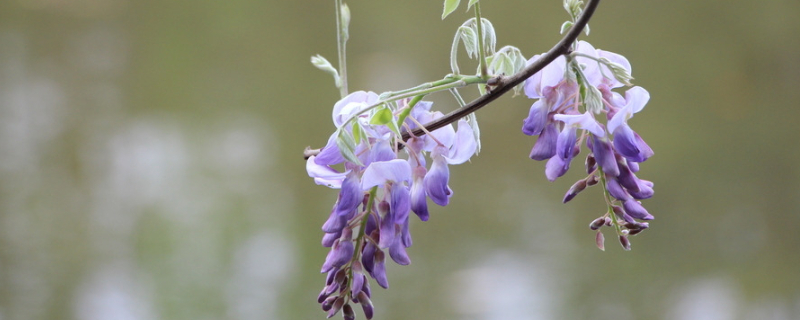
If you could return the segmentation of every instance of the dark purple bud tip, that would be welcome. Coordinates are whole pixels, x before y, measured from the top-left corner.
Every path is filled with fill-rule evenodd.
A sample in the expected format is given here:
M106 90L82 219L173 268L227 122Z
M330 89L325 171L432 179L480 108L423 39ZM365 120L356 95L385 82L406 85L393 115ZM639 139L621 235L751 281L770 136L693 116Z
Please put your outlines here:
M327 292L327 287L324 287L318 296L318 303L322 303L327 299L328 299L329 294Z
M605 251L604 244L604 234L603 236L602 232L598 231L596 235L596 244L597 246L601 251Z
M373 307L372 303L367 294L363 291L362 292L358 294L358 301L359 299L361 305L364 312L364 314L367 319L371 319L373 316Z
M328 311L332 308L334 303L338 297L329 297L323 301L321 305L323 311Z
M344 303L344 299L341 297L337 297L332 306L328 311L327 318L331 318L332 317L343 307Z
M602 227L605 223L606 222L606 218L605 217L601 217L594 220L590 223L590 229L593 230L597 230Z
M599 177L598 179L597 175L592 175L586 178L586 180L587 186L591 186L596 185L599 181Z
M342 284L344 281L347 274L348 273L344 270L346 269L341 269L336 273L334 277L334 281L339 284Z
M355 314L350 304L346 304L343 308L343 318L346 320L355 320Z
M631 250L631 244L628 238L624 235L620 235L619 238L620 243L622 246L624 250L629 251Z
M592 174L596 169L596 160L593 154L589 154L586 159L585 164L587 174Z
M574 184L572 185L565 195L562 201L564 203L565 203L573 199L575 196L586 188L587 184L586 180L582 179L583 180L579 180Z
M643 231L645 230L643 229L631 229L628 234L632 236L642 232Z

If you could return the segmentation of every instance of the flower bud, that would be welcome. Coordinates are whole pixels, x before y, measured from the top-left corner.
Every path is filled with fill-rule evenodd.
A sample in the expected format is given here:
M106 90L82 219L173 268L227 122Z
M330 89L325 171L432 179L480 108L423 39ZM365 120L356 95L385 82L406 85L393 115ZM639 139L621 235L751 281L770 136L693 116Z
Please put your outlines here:
M367 319L371 319L373 316L373 307L372 303L367 294L363 291L358 295L358 299L361 305L364 312L364 314Z
M328 297L328 298L324 300L321 304L322 310L324 311L330 311L334 303L337 299L339 297Z
M355 320L355 314L350 304L345 304L343 307L343 318L346 320Z
M598 231L596 235L596 244L598 248L602 251L605 251L604 246L604 234L603 236L602 232Z
M599 181L597 175L592 175L588 177L587 176L586 183L587 181L587 186L591 186L596 185Z
M629 251L631 250L631 244L626 235L620 235L619 238L619 240L624 250Z
M333 303L331 307L328 311L327 318L331 318L332 317L343 307L344 303L344 299L341 297L337 297L335 301Z
M590 229L593 230L597 230L603 226L606 222L606 217L601 217L594 220L590 223Z
M596 160L593 154L590 153L586 158L585 162L585 166L587 174L592 174L596 169Z
M576 182L576 183L572 185L565 195L562 201L564 203L568 202L569 201L575 197L575 196L586 188L587 184L586 180L582 179Z

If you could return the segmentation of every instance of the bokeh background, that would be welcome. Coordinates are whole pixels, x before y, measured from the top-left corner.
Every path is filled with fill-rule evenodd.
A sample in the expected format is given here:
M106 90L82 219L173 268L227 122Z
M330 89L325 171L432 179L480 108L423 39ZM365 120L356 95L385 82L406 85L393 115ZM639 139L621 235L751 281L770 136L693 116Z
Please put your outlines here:
M148 319L324 319L315 300L325 278L317 272L328 250L320 246L321 230L337 192L315 184L306 175L302 153L304 146L322 147L333 128L329 112L338 95L330 76L312 68L308 58L318 53L336 61L333 1L4 0L0 2L0 319L144 320ZM532 100L506 97L479 112L484 148L471 163L451 168L454 196L449 207L434 207L430 222L414 221L410 267L389 266L390 290L373 289L377 319L663 319L667 320L800 319L800 150L797 145L800 92L800 2L793 0L747 1L603 1L591 23L590 40L596 47L624 54L633 64L635 81L653 94L649 105L630 122L657 152L642 166L641 177L656 181L656 196L644 203L656 217L649 230L633 238L633 251L626 252L609 236L606 253L596 249L588 223L604 211L599 189L590 188L568 205L559 203L564 192L580 175L577 169L553 184L544 179L544 164L526 158L534 140L519 131ZM462 8L441 22L441 1L348 1L352 14L348 61L351 90L381 91L405 88L447 75L449 47L456 27L470 16ZM484 1L483 14L495 24L499 45L516 44L527 57L545 51L559 39L558 28L567 17L559 0L537 1ZM432 97L440 111L456 107L448 93Z

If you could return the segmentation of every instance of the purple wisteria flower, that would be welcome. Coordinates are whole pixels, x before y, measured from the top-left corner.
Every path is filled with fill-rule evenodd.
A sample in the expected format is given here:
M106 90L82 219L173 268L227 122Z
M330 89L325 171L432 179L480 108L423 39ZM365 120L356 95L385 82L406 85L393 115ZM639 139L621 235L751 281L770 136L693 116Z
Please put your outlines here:
M338 128L318 155L308 158L306 166L308 174L318 184L340 190L327 221L322 226L323 236L322 245L331 248L320 271L327 274L326 283L318 299L325 311L332 315L341 310L351 310L350 302L361 304L367 319L372 317L373 311L367 274L385 289L389 285L385 267L386 253L397 264L406 265L411 262L407 250L413 243L409 230L410 213L414 212L423 222L429 220L428 199L441 206L447 205L454 192L449 185L449 165L465 163L476 152L478 143L468 121L460 120L455 128L449 125L424 135L412 137L403 142L396 128L412 129L443 116L441 112L430 110L432 103L421 101L412 106L405 100L400 100L393 106L380 102L376 93L359 91L352 93L336 103L333 109L333 122ZM402 114L407 115L405 119L399 120Z
M530 153L530 158L541 161L546 160L545 175L552 182L569 170L572 159L580 152L580 146L585 142L590 152L587 156L586 163L588 176L577 181L564 196L564 203L570 200L587 187L601 182L610 197L611 210L591 224L593 231L604 225L614 226L625 249L630 249L630 243L626 236L639 233L650 225L635 220L650 220L654 218L638 201L653 196L653 182L639 179L634 172L639 172L639 164L653 155L653 150L626 122L644 108L650 97L646 90L637 86L627 90L624 97L613 90L629 83L631 66L626 58L618 54L596 49L586 41L579 41L570 54L560 57L527 80L524 85L524 92L530 99L537 99L531 107L527 118L523 120L522 132L527 135L539 136ZM603 236L599 234L596 239L601 250ZM539 59L538 55L528 60L529 65ZM597 115L602 115L599 120L607 120L606 125L597 121Z

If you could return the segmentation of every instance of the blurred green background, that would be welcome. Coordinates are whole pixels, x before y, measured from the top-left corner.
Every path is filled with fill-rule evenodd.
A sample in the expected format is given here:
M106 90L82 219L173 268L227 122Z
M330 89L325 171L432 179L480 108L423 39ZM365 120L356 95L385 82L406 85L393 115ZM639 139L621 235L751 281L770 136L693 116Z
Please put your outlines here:
M0 319L324 319L316 299L325 277L317 273L327 251L320 246L321 229L337 193L308 179L301 156L304 146L322 147L333 128L329 112L338 95L330 76L312 68L308 58L318 53L336 61L333 1L7 0L0 2ZM479 112L484 150L468 164L450 168L455 195L448 207L433 207L430 222L413 221L412 266L389 266L390 290L373 289L377 319L666 319L671 320L800 319L800 149L796 148L800 94L800 2L793 0L749 1L603 1L591 23L591 44L626 56L633 65L634 80L653 94L649 105L630 122L657 153L643 165L640 177L656 182L656 197L643 203L656 217L649 230L633 238L633 251L624 253L608 231L607 252L597 250L588 223L604 211L599 189L590 188L566 206L559 203L564 192L580 175L577 169L552 184L543 177L544 164L526 158L534 140L519 131L532 100L506 97ZM409 87L447 75L449 49L454 31L468 17L463 8L441 22L441 1L349 1L352 15L348 61L351 90L382 91ZM516 44L527 57L546 51L559 39L558 28L567 17L559 0L535 1L483 1L483 15L495 24L499 45ZM456 107L448 93L434 97L435 107L446 111Z

